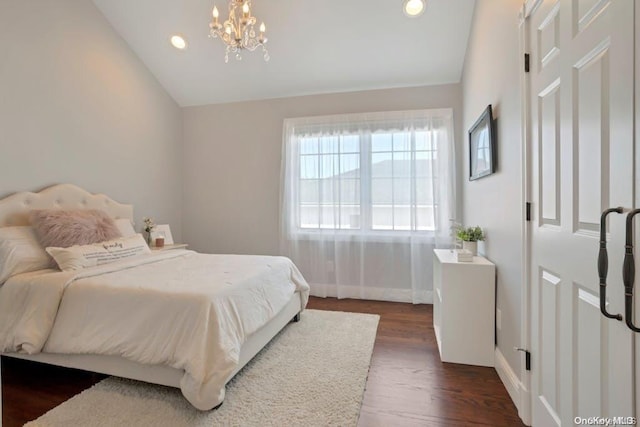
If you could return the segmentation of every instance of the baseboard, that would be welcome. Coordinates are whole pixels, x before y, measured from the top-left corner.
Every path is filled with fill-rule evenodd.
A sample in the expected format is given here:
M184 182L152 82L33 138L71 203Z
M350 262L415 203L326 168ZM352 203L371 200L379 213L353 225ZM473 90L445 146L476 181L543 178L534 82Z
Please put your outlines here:
M495 368L510 397L519 413L520 415L521 391L521 383L518 377L509 364L506 359L497 347L495 349Z
M433 291L423 291L415 292L410 289L399 289L341 285L338 290L338 285L310 284L310 292L311 296L324 297L345 298L371 300L413 303L428 304L433 304Z

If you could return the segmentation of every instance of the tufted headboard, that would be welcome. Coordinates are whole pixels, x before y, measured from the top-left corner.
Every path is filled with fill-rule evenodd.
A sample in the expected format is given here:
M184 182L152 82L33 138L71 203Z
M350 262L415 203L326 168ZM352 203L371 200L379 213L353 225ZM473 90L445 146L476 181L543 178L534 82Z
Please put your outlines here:
M59 184L47 188L37 193L27 192L18 192L0 200L0 227L22 225L29 225L28 212L35 209L60 209L64 210L75 209L98 209L104 211L114 219L125 218L133 220L133 206L119 203L102 194L92 194L81 188L71 184Z

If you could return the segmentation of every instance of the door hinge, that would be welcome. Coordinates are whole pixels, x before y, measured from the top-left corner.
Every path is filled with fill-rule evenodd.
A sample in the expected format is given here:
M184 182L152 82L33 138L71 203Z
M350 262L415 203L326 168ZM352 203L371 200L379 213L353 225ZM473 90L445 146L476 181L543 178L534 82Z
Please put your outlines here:
M531 221L531 202L526 202L526 221Z
M514 350L524 352L525 354L525 367L527 371L531 371L531 355L530 351L526 350L527 349L519 348L515 347Z
M524 55L524 71L527 73L531 72L530 71L530 54L526 53Z

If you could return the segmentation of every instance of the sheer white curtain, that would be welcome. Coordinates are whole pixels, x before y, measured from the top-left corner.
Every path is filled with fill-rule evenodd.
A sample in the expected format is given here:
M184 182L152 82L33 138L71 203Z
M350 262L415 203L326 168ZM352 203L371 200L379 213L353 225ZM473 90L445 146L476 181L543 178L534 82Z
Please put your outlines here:
M450 221L455 213L455 165L452 113L450 109L358 114L292 119L287 119L284 124L281 191L281 251L295 262L311 286L312 295L425 303L432 302L432 260L434 247L451 247Z

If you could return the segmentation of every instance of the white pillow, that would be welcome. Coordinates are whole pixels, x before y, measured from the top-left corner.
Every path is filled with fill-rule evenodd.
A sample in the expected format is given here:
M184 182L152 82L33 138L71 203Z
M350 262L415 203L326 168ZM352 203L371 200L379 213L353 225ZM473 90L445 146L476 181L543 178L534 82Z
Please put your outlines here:
M51 261L44 250L41 246L32 227L26 226L0 227L0 286L12 275L45 269L51 267Z
M137 234L134 229L132 223L129 219L125 218L120 218L122 219L116 219L115 222L116 226L120 232L121 236L124 237L129 237L133 236Z
M79 270L84 268L107 264L125 259L134 258L151 252L143 237L139 233L131 237L126 237L115 239L109 241L88 245L74 246L67 248L50 247L46 248L46 252L52 256L62 271Z

